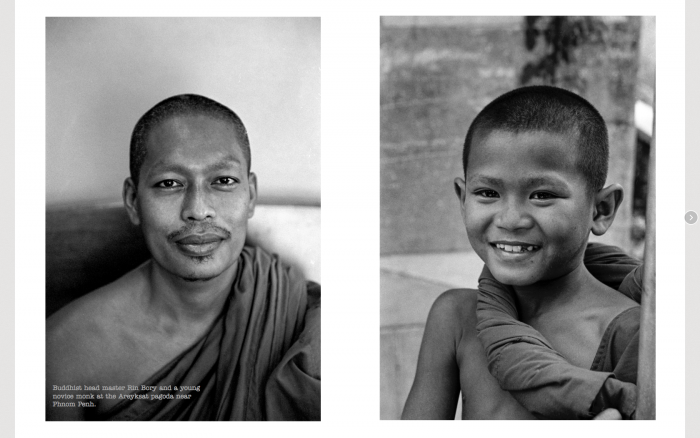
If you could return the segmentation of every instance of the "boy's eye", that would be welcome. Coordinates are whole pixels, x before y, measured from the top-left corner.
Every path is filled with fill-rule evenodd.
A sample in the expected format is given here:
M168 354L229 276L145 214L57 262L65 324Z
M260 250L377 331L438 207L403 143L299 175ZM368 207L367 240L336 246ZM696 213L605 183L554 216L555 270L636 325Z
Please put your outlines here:
M231 186L239 182L236 178L230 177L220 177L215 180L214 184L226 186Z
M497 198L500 196L499 195L496 191L492 190L482 190L475 192L475 194L480 197L489 198Z
M182 184L174 180L166 180L159 182L154 186L157 188L163 188L167 189L179 187L182 187Z
M554 194L546 192L536 192L531 195L532 200L533 199L542 200L552 199L556 197Z

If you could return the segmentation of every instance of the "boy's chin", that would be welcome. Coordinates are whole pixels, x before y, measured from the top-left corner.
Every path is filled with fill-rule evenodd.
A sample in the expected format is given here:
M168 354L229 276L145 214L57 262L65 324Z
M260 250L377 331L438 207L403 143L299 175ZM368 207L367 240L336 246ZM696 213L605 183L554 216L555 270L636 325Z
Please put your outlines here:
M496 266L489 266L489 269L494 278L500 283L510 286L520 287L532 285L539 280L530 273L524 272L520 272L520 270L506 269Z

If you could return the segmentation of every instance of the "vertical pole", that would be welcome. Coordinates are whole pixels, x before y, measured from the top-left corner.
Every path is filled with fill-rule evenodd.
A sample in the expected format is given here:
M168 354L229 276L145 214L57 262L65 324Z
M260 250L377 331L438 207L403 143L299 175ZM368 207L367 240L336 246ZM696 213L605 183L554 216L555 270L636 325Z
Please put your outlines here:
M656 184L655 159L655 118L656 113L654 103L654 120L650 150L648 178L648 185L644 263L643 289L641 307L640 336L638 366L638 378L637 385L638 391L636 415L637 420L655 420L655 366L656 362L655 347L655 227L655 188Z

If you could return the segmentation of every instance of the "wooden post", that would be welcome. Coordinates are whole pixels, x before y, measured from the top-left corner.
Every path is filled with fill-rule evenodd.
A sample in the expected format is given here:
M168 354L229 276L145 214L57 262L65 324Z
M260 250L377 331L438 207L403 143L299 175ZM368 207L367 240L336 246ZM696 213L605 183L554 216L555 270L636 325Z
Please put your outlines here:
M655 347L655 230L656 223L655 219L655 189L656 183L655 160L655 104L654 106L654 123L653 127L649 161L645 243L643 289L641 307L640 336L638 366L638 376L637 385L638 391L636 415L636 420L655 420L655 366L656 362Z

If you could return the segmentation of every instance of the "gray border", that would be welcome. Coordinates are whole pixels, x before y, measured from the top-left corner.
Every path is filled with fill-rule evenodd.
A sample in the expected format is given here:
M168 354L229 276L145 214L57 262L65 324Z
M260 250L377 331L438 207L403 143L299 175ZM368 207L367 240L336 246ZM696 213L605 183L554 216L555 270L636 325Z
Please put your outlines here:
M685 283L686 287L685 302L685 401L686 437L700 437L700 422L697 418L697 414L700 410L700 397L696 396L700 388L700 376L696 371L700 363L700 323L697 317L697 309L700 309L700 295L688 285L700 284L700 270L694 268L700 265L700 249L697 245L700 240L700 226L690 226L684 222L685 228ZM693 103L700 94L700 83L696 80L700 72L700 57L697 52L697 45L690 42L700 41L700 28L696 25L700 18L700 3L685 1L685 9L685 111L685 207L682 214L689 210L700 211L700 174L695 166L700 162L700 148L690 142L698 136L694 129L700 116L700 108Z
M14 53L15 39L15 9L14 2L2 2L0 9L0 75L0 94L3 98L0 105L0 144L13 146L0 148L0 161L2 168L0 172L0 184L3 188L0 200L5 209L2 226L5 231L4 247L0 259L4 289L3 304L0 308L0 351L4 352L0 360L0 369L5 383L0 401L0 436L15 436L15 354L15 323L14 238L14 208L15 194L14 189L15 135L15 115L14 111L15 97L14 83L15 73Z

